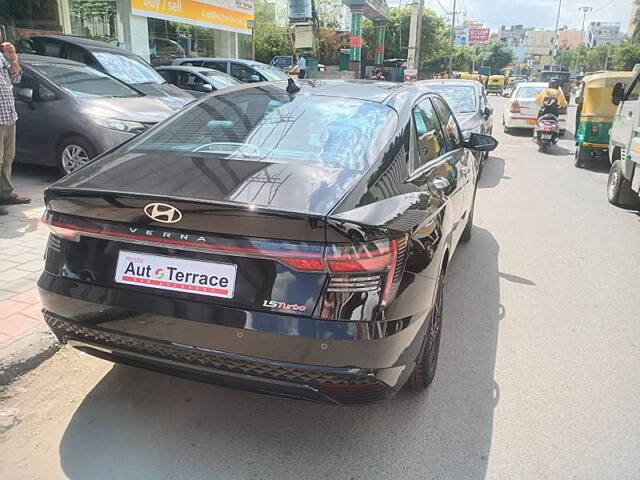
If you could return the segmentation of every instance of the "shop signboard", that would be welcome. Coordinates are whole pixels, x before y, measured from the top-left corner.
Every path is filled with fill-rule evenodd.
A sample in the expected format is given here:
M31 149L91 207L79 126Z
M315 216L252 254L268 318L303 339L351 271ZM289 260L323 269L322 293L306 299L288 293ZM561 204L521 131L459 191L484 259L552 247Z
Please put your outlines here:
M254 0L131 0L132 13L136 15L178 22L246 34L251 34L251 30L248 26L248 22L255 20L254 11Z
M468 42L470 45L477 44L484 44L488 42L490 37L490 29L486 28L468 28Z
M289 0L289 19L292 21L304 21L312 19L312 7L311 0Z

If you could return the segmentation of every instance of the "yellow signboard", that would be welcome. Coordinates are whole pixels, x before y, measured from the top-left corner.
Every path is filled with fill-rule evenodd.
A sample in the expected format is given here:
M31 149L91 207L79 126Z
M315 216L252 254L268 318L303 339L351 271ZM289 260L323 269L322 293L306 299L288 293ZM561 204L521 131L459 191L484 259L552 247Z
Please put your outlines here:
M241 33L250 34L251 30L247 27L247 22L255 19L253 8L253 1L249 0L131 0L132 14L213 28Z

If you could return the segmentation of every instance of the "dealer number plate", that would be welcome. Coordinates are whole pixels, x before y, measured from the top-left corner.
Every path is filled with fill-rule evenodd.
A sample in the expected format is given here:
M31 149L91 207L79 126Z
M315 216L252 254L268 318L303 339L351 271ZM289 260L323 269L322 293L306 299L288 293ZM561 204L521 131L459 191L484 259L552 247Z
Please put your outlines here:
M119 252L115 277L117 283L129 284L159 289L176 291L227 298L233 298L236 278L237 265L177 258L173 257L126 251L123 250Z

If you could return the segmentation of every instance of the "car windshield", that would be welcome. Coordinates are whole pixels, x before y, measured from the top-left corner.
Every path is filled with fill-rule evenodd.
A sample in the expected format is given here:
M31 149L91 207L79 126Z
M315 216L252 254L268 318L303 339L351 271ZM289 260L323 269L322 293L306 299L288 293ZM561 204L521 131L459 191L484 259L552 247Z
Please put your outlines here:
M439 85L430 85L433 89L443 96L451 108L455 113L471 113L477 111L475 88L468 86L460 86L441 84Z
M149 65L136 56L103 51L93 51L92 53L108 73L128 84L158 83L160 84L165 83L164 78Z
M220 89L236 85L241 85L242 83L234 78L216 71L200 71L201 74L207 77L208 82L212 84L216 89Z
M377 103L353 99L288 94L279 87L272 86L239 91L214 96L187 109L148 135L144 135L126 146L127 151L174 151L233 160L246 160L293 164L319 164L356 170L365 170L391 139L397 124L397 115L391 108Z
M253 68L260 73L269 81L276 81L287 80L288 76L276 67L265 65L252 65Z
M131 88L108 75L89 66L77 64L67 64L57 63L55 64L33 64L32 67L52 82L67 92L75 97L135 97L141 95Z
M518 88L516 94L516 98L534 98L546 87L540 86L522 86Z

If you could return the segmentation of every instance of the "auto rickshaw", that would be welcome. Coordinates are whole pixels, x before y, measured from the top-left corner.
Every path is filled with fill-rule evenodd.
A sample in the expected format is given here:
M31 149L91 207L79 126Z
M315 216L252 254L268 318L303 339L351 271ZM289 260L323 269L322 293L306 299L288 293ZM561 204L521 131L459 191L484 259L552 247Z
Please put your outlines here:
M492 75L488 77L486 88L487 93L494 93L498 95L502 95L504 89L505 83L505 75Z
M576 143L575 166L581 168L591 159L600 158L608 160L608 152L611 128L617 107L612 103L612 94L615 84L620 82L628 85L634 77L633 72L626 72L608 72L585 76L578 86L576 94L577 107L576 114L576 130L575 139Z

